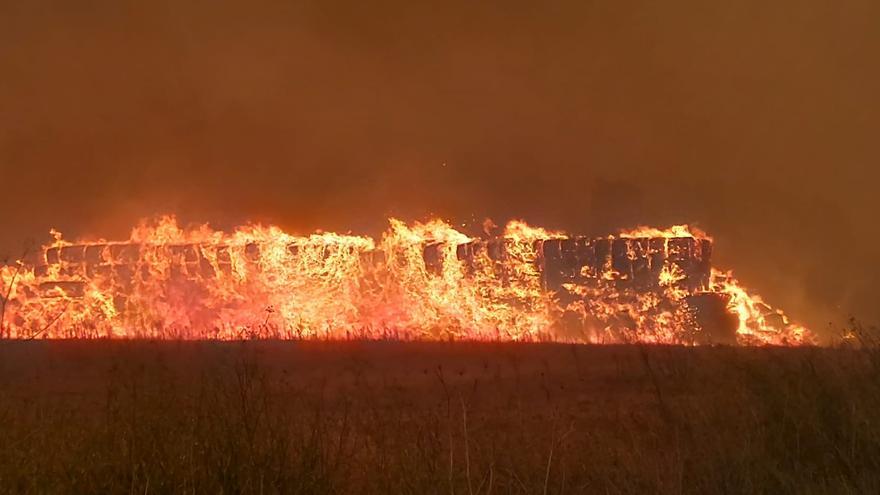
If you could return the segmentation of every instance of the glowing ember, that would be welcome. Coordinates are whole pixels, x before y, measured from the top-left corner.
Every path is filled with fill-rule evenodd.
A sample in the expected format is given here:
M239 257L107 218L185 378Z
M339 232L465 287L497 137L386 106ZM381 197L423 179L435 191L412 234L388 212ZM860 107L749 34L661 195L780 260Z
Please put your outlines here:
M54 241L31 257L0 268L0 286L4 294L2 336L9 338L67 338L100 337L218 339L261 338L362 338L584 341L588 342L725 343L794 345L813 342L811 333L745 290L730 274L716 270L710 264L712 240L701 231L684 225L665 230L643 227L606 238L571 237L512 220L500 237L483 240L470 238L439 219L408 225L393 218L382 239L326 233L295 237L275 227L248 225L228 234L208 228L182 229L171 216L135 227L128 241L68 243L53 230Z

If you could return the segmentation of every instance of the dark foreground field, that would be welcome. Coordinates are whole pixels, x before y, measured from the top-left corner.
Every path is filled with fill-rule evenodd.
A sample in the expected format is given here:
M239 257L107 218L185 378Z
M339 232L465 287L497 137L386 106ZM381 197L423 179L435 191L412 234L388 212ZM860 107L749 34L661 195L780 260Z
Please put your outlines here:
M668 493L880 493L880 364L871 353L847 350L573 346L550 344L476 344L251 342L247 343L121 342L0 342L0 491L11 493Z

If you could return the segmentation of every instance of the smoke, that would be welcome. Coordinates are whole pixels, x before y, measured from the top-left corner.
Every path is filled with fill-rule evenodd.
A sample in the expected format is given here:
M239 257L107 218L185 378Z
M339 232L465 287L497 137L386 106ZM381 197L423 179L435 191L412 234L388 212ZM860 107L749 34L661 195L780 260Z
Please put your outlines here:
M872 24L880 13L877 2L853 1L843 10L832 2L747 2L730 5L581 2L422 6L412 2L76 2L1 2L0 11L0 252L16 253L25 238L45 239L50 226L75 236L125 237L139 218L165 212L223 227L247 220L272 222L299 233L316 229L379 233L390 214L409 219L438 214L479 234L484 219L524 218L532 223L584 233L602 233L640 224L698 223L716 238L716 259L769 300L818 330L849 315L880 322L876 293L880 236L875 226L878 149L874 143L880 108L875 92L880 82L880 67L871 62L880 47L880 34Z

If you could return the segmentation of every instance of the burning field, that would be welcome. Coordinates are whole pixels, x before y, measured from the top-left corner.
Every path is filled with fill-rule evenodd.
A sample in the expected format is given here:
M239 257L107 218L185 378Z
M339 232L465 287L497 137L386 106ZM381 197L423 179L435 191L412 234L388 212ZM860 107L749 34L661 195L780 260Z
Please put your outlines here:
M662 229L645 227L596 238L570 235L512 221L498 231L487 230L486 238L472 238L440 220L409 224L393 219L381 238L322 232L298 237L271 226L247 225L225 233L206 226L182 228L172 216L141 223L125 241L69 241L53 230L55 241L0 269L0 285L4 290L1 336L16 339L53 338L266 339L350 339L540 341L591 343L794 345L814 343L814 334L745 289L730 273L712 266L713 238L686 225Z
M478 2L223 0L218 2L99 0L85 2L0 0L0 495L87 494L642 495L765 494L830 495L880 494L880 231L877 227L880 111L880 1L702 2Z

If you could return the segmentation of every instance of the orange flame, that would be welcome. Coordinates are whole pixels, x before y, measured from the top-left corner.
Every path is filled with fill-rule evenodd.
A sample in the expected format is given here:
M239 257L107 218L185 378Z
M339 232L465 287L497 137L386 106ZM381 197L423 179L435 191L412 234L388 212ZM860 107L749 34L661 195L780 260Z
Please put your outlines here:
M0 267L0 287L7 298L0 331L6 338L95 338L99 337L217 339L264 338L363 338L517 340L549 340L579 342L623 342L694 343L722 341L724 317L733 318L728 337L731 343L795 345L813 342L812 334L743 289L731 275L707 266L711 239L703 232L683 224L666 230L642 227L606 239L590 240L530 226L522 221L510 221L499 238L484 240L471 238L439 219L409 225L394 218L379 242L368 237L330 233L296 236L273 226L247 225L226 233L206 226L182 229L172 215L136 226L126 242L100 241L69 243L53 230L54 241L42 248L35 259ZM717 325L708 317L720 300L723 314Z
M689 237L703 239L712 239L705 232L693 226L687 225L674 225L667 229L659 229L654 227L644 226L639 226L633 229L623 231L619 233L619 237L624 238L660 237L667 238L685 238Z

